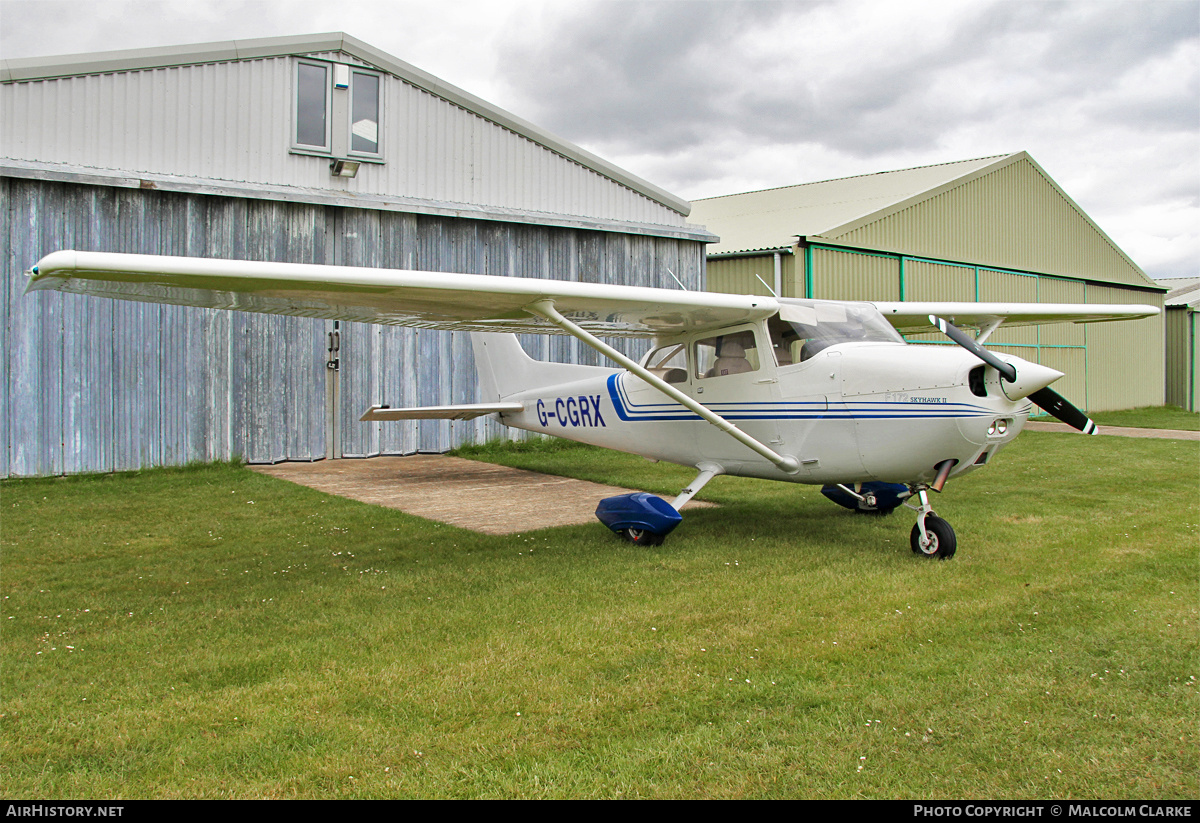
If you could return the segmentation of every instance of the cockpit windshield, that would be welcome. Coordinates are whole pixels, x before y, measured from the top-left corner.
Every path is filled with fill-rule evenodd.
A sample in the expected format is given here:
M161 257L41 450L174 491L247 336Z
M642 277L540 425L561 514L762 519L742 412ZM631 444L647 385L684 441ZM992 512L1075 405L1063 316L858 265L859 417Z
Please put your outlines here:
M782 366L807 360L818 352L835 344L853 342L871 342L904 343L903 338L884 318L876 308L869 304L852 304L833 302L791 300L781 306L780 313L768 320L768 328L778 364Z

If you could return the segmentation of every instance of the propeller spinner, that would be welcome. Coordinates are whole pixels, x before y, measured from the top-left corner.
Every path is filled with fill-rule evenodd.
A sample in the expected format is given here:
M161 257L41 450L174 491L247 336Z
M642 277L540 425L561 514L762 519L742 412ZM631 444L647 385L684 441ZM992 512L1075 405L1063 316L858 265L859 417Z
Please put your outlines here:
M1062 376L1062 372L1041 365L1018 360L1021 365L1019 372L1015 364L1002 359L982 346L959 328L945 319L930 314L929 321L954 342L973 354L986 364L996 369L1001 378L1001 389L1009 399L1015 400L1027 397L1051 415L1086 434L1098 434L1099 430L1094 422L1060 395L1047 386Z

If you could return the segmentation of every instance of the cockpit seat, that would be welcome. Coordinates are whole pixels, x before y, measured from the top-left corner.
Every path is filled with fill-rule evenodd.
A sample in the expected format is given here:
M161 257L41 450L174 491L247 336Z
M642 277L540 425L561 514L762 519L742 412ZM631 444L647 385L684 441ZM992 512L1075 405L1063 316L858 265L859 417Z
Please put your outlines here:
M742 344L736 340L724 340L721 344L717 357L712 368L706 373L706 377L720 376L750 372L753 368L745 355L745 350Z

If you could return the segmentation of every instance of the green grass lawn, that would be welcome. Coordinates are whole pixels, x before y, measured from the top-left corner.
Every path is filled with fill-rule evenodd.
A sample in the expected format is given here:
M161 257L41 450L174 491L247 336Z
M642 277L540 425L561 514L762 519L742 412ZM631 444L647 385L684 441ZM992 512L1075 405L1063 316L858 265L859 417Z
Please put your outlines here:
M1195 798L1197 794L1198 457L1196 443L1025 433L988 468L951 483L935 503L959 534L959 554L947 563L916 558L907 546L912 512L868 519L831 505L813 488L721 476L700 494L722 507L691 512L662 548L623 544L597 523L493 538L338 498L227 465L113 476L6 482L0 486L0 790L10 798L264 797ZM546 444L486 453L490 460L672 494L691 479L691 471L609 452Z

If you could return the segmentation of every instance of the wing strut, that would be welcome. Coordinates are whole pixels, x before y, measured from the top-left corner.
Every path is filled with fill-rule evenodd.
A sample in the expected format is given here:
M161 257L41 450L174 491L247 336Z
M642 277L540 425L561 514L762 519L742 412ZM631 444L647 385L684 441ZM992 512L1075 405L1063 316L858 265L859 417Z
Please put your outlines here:
M557 311L552 300L546 299L527 305L525 311L542 318L614 361L661 392L762 456L785 472L793 473L799 470L799 463L795 457L781 455L655 375L569 320Z

